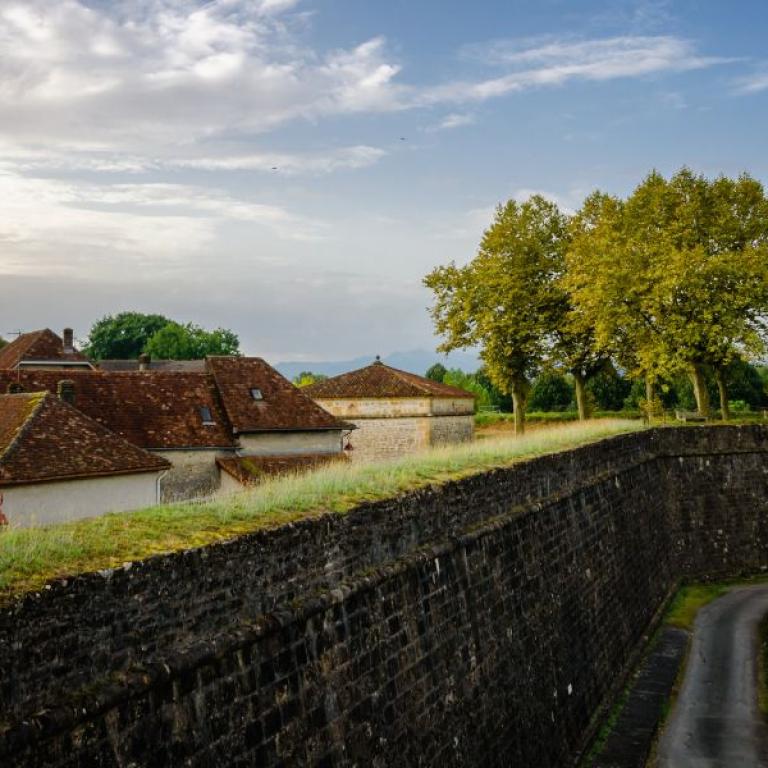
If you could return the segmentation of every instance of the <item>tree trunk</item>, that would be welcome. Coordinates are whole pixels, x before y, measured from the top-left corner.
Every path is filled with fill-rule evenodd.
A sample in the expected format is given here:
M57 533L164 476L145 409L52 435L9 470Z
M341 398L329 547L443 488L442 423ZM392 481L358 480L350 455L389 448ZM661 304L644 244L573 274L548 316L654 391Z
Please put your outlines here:
M573 373L578 414L581 421L587 420L590 415L587 401L586 384L586 380L580 373Z
M718 389L721 414L721 419L724 421L728 421L730 416L728 399L727 386L725 380L725 373L723 369L719 368L715 368L714 373Z
M705 375L703 366L699 364L693 364L690 368L689 375L693 385L694 393L698 411L700 415L707 417L711 416L711 410L708 389L707 390Z
M646 375L645 382L646 396L645 394L647 419L650 426L653 420L653 407L655 395L655 379L649 375Z
M528 392L530 388L527 382L519 381L513 381L512 386L512 393L515 431L515 435L518 436L525 434L525 415L527 403Z

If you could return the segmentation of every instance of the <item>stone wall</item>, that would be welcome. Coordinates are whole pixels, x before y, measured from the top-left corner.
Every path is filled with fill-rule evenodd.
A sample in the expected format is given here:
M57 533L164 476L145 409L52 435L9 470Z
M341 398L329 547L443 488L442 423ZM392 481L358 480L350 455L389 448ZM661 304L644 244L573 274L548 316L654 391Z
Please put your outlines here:
M472 441L474 437L474 414L448 416L432 417L429 424L430 430L430 445L436 446L467 442Z
M597 708L611 697L651 621L681 574L732 573L766 567L765 531L768 500L768 431L760 428L693 428L646 431L356 509L349 514L324 517L203 549L161 557L104 574L83 575L8 604L0 615L0 686L0 764L26 766L122 765L567 766L581 748Z
M231 455L231 452L214 449L191 450L170 450L153 452L171 462L172 468L162 476L160 485L162 502L167 502L203 498L213 495L219 487L220 481L219 471L215 460L219 456Z

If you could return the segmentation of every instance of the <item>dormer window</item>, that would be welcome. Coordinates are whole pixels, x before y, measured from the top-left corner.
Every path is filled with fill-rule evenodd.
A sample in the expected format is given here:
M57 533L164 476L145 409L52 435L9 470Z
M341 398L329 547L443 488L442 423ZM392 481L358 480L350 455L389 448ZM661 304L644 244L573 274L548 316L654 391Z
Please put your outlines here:
M261 390L257 388L251 388L250 393L253 400L260 401L264 399L263 394Z
M208 406L201 406L199 410L201 418L203 425L214 425L215 423L213 420L211 410Z

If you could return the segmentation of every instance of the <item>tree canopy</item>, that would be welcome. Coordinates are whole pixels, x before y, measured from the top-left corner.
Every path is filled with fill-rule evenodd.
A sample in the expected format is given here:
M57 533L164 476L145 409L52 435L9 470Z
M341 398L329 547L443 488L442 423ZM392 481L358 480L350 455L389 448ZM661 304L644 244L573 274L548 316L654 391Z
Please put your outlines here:
M191 323L181 324L159 314L145 314L137 312L123 312L114 316L108 315L98 321L92 326L87 344L84 350L92 359L135 359L144 352L158 359L200 359L208 355L239 355L239 342L237 336L231 331L219 328L212 331L207 331Z
M328 376L323 374L315 373L308 371L302 371L294 377L293 382L294 385L300 388L305 387L320 381L326 380Z
M513 397L516 432L524 431L524 417L531 379L542 363L546 348L546 339L556 317L562 314L562 292L555 282L561 271L567 239L567 221L555 204L539 195L535 195L522 204L512 200L497 208L494 221L484 235L477 256L465 266L458 267L454 264L438 267L425 277L424 284L434 292L435 300L431 312L437 332L445 339L438 349L445 352L459 348L478 346L488 376L495 386Z
M611 377L616 367L646 381L644 406L653 411L661 385L682 374L689 377L697 407L704 415L710 412L711 385L714 381L723 419L728 417L728 387L734 385L734 364L765 354L768 310L768 200L760 183L745 174L734 180L723 176L710 180L684 167L669 179L654 171L625 199L594 191L574 215L564 215L554 203L536 195L524 202L511 201L498 208L474 258L465 266L438 266L423 281L435 294L431 314L444 351L465 347L479 347L490 381L513 397L517 428L522 430L531 379L543 370L568 372L573 378L580 417L587 417L589 390L615 402L623 395ZM601 384L590 388L590 381L605 374Z
M231 331L220 328L209 331L190 323L184 324L170 322L154 333L145 346L144 352L156 359L201 359L211 355L239 355L239 341L237 335Z

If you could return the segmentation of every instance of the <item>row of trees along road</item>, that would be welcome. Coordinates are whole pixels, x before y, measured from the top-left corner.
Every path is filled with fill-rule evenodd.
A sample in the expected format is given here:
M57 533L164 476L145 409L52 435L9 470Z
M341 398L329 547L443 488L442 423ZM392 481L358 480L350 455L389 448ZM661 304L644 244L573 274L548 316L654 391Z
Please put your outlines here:
M704 376L709 369L717 380L722 418L728 419L728 395L724 371L734 360L756 358L765 353L768 306L768 201L761 184L746 174L735 180L722 176L711 181L684 168L668 180L654 171L625 199L594 191L575 214L567 215L553 202L535 194L522 204L512 200L498 207L493 222L484 234L477 255L465 266L439 266L423 279L435 295L431 312L437 333L444 338L440 351L477 346L492 382L513 398L516 431L524 432L526 404L533 376L547 367L563 370L573 375L580 418L588 417L585 384L611 363L646 381L645 407L650 416L659 407L655 387L661 379L685 372L691 379L699 412L707 417L712 412Z

